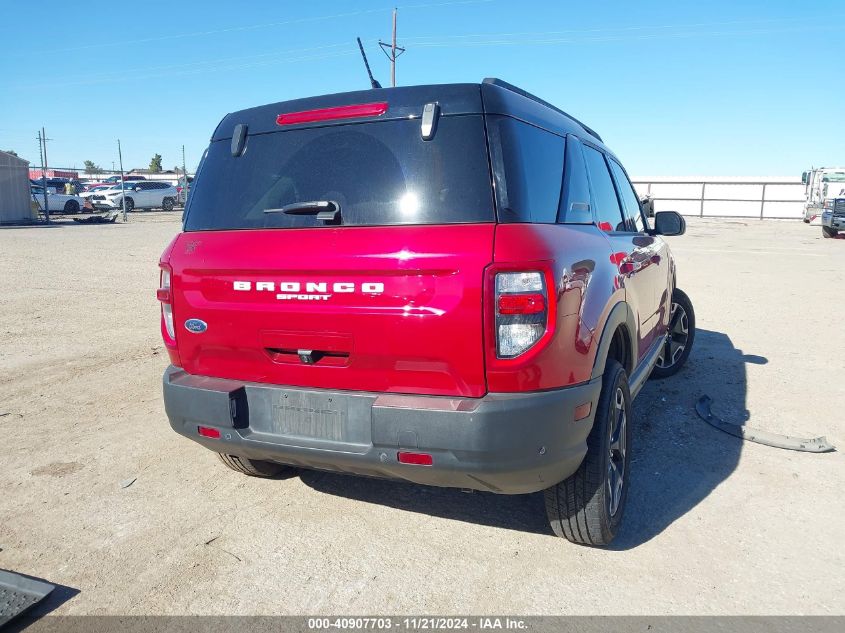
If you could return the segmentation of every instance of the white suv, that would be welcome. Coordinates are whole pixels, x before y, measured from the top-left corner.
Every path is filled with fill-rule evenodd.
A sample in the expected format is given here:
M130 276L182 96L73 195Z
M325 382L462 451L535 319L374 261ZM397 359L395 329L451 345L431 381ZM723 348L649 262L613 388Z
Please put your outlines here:
M104 209L121 208L123 195L125 190L126 202L125 207L127 212L136 209L147 209L160 208L166 211L171 211L174 207L178 198L177 188L168 182L158 181L135 181L125 183L125 189L121 191L120 186L96 193L90 197L92 203L95 207Z

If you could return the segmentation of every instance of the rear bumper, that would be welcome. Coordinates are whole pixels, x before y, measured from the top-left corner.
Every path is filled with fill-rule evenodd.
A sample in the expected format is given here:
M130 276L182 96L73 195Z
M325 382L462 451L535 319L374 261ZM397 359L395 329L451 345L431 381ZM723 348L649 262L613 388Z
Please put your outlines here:
M601 387L601 379L566 388L542 392L490 394L482 398L458 398L292 388L191 375L171 365L163 376L165 408L173 430L217 452L307 468L405 480L421 484L482 490L508 494L533 493L561 481L576 471L583 459ZM434 461L431 467L398 463L398 451L429 453ZM575 407L591 401L590 415L575 422ZM218 428L219 440L199 436L198 426Z

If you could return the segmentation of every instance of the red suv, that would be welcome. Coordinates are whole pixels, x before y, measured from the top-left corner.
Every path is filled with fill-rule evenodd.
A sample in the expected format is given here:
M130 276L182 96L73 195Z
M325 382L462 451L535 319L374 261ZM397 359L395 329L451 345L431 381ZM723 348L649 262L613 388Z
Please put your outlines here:
M649 376L668 376L683 366L694 340L694 313L688 298L677 288L674 261L661 235L682 235L686 223L676 212L660 212L650 227L623 167L593 130L555 107L502 81L491 79L479 84L417 86L337 94L268 105L227 115L218 126L200 166L180 232L161 257L162 333L172 364L164 374L164 401L172 429L218 453L228 467L249 475L271 477L289 466L398 479L424 484L514 494L544 492L552 530L574 542L601 546L615 537L623 512L629 482L632 400Z

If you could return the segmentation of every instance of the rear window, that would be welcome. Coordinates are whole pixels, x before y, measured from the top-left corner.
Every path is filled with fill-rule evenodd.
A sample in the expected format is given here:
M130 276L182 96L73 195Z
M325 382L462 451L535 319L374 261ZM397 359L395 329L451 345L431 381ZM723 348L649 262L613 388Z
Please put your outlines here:
M319 227L328 225L314 215L265 213L265 209L279 209L291 204L314 201L334 201L340 208L342 225L381 225L492 222L495 218L483 120L481 116L442 117L433 140L422 141L419 120L395 120L291 130L249 136L242 156L232 157L230 139L211 142L192 191L184 225L187 231L242 229Z

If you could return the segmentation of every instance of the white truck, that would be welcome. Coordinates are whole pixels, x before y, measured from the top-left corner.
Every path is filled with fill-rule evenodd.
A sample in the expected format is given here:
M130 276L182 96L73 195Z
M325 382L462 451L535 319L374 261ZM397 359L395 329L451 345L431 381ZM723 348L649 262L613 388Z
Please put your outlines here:
M821 167L802 172L802 182L805 186L804 222L809 223L814 219L822 214L825 199L829 199L845 194L845 167Z

